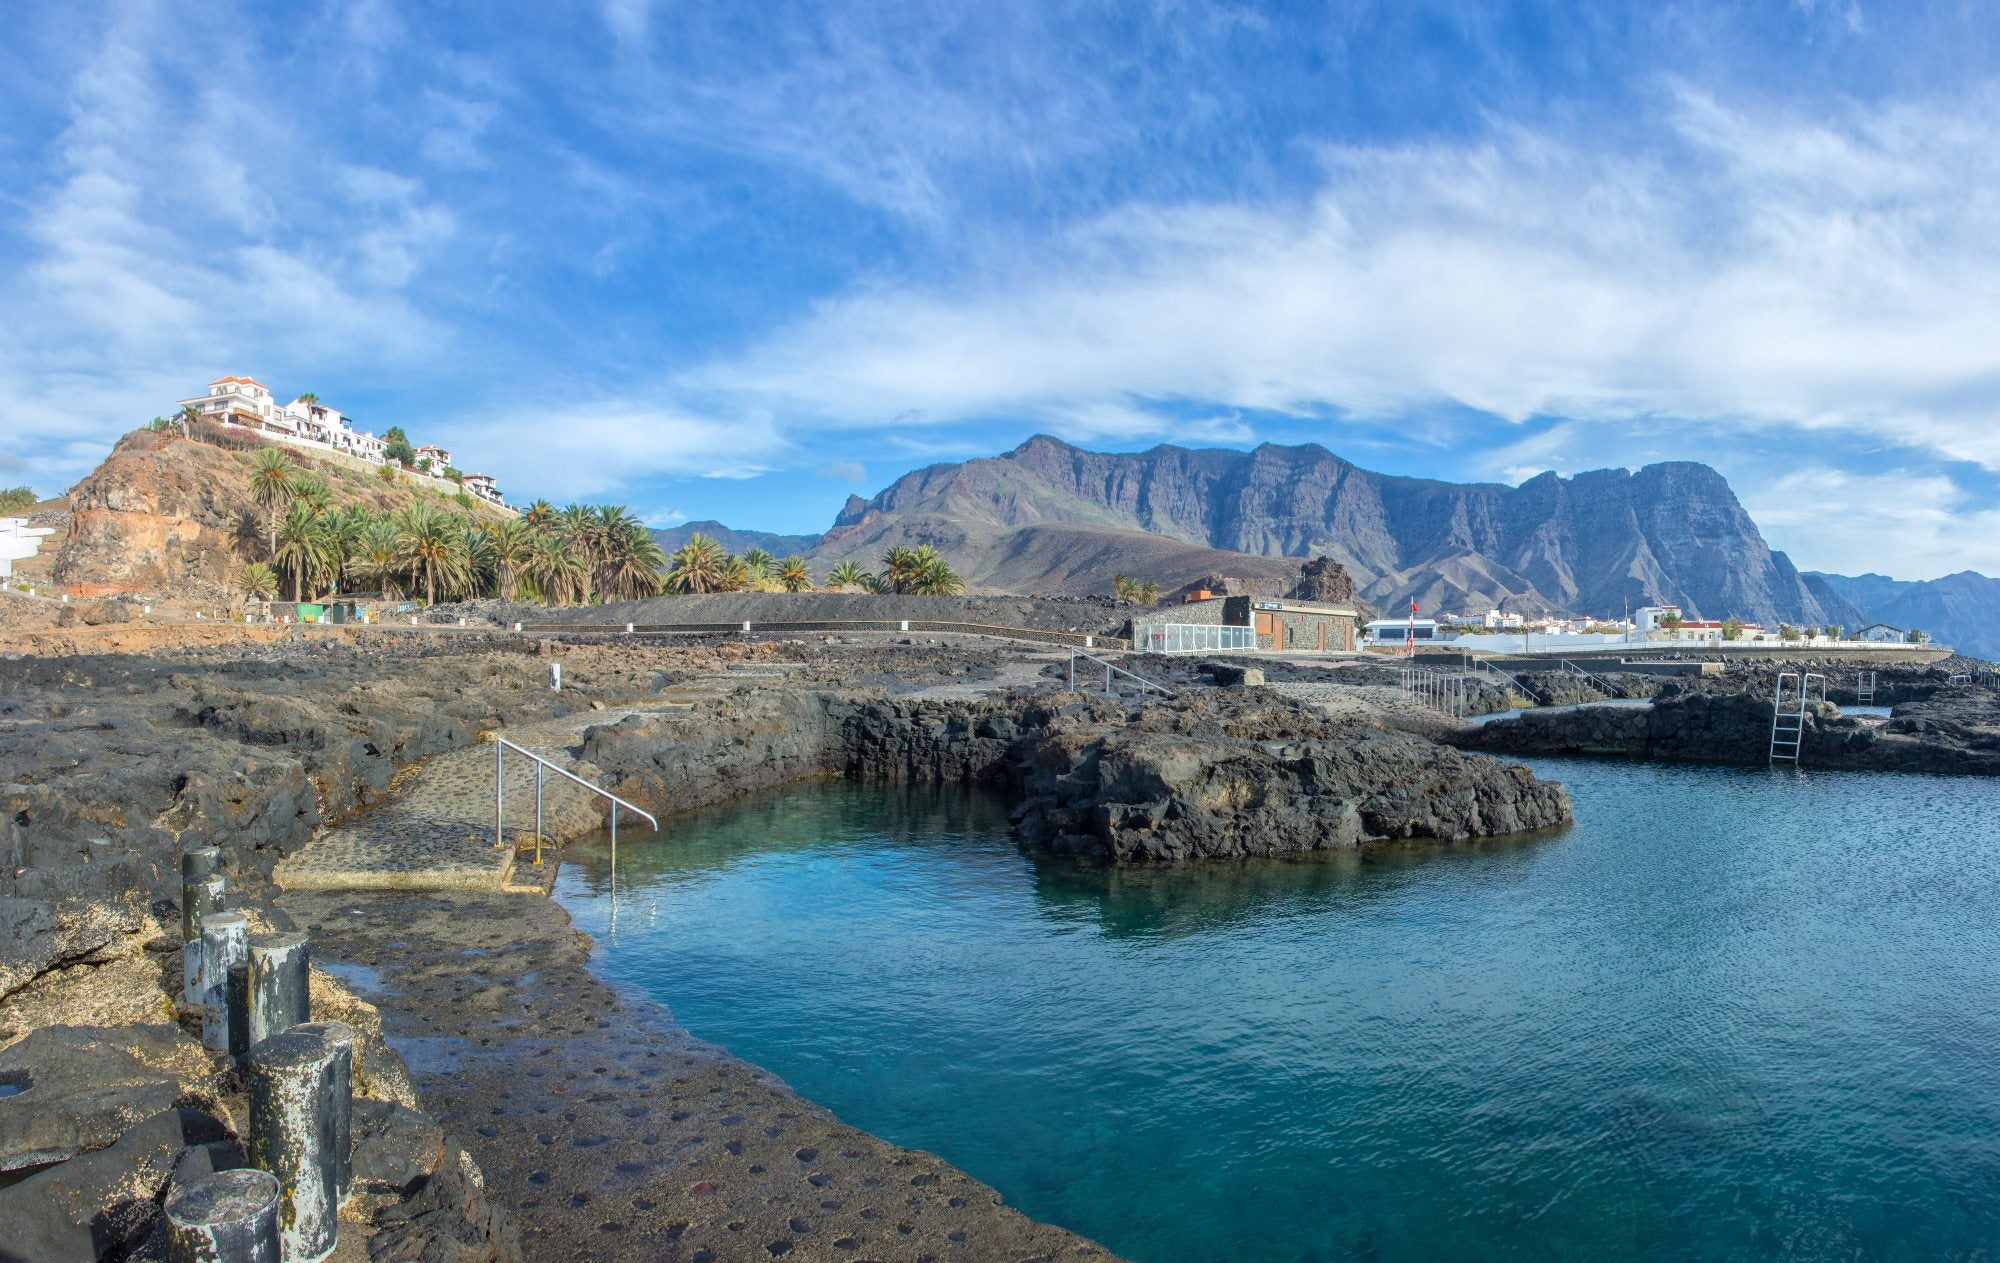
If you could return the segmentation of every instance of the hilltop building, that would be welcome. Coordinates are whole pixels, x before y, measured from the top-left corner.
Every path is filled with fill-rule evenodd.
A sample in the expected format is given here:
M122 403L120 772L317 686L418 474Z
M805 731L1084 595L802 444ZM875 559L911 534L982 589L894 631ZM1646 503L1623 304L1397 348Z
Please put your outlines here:
M304 448L322 450L379 465L387 463L387 440L355 426L354 419L315 399L302 396L281 407L267 386L254 378L231 375L211 381L206 394L179 401L183 407L192 407L204 420L258 432L262 437ZM429 469L411 470L413 476L429 478L451 494L461 490L461 484L444 475L454 462L450 451L434 444L414 448L417 457L430 459ZM462 490L483 502L504 508L504 499L493 477L480 473L463 475Z

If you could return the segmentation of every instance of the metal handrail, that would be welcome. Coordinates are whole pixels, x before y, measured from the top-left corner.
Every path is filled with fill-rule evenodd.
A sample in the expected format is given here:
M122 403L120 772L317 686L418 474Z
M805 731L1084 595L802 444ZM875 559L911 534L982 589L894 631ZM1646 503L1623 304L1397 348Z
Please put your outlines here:
M1075 662L1078 657L1085 658L1106 668L1106 694L1115 696L1112 673L1130 678L1142 684L1142 697L1146 690L1156 690L1170 699L1176 695L1164 686L1077 648L1071 647L1069 663L1069 692L1076 692Z
M659 827L657 819L645 810L574 774L557 764L515 743L496 736L494 740L496 747L495 847L504 846L504 754L508 748L529 758L536 765L536 866L541 866L543 785L542 770L546 768L612 802L610 825L611 849L611 879L615 899L615 873L617 842L617 808L622 806L647 820L656 831Z
M1614 691L1606 681L1567 659L1559 659L1559 666L1564 673L1577 675L1608 696L1614 695Z

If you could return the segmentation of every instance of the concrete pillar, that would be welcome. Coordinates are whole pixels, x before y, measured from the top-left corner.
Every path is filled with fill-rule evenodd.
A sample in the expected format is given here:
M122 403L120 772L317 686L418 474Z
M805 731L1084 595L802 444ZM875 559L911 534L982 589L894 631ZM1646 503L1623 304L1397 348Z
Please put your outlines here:
M746 620L742 626L742 631L747 634L752 631L752 625L750 621Z
M201 1002L203 1010L203 1046L216 1051L227 1051L229 1047L228 970L231 965L243 963L247 958L248 920L241 913L222 912L209 914L203 919L201 941Z
M900 631L907 633L910 629L909 620L900 620Z
M251 1003L249 965L247 960L231 964L227 971L226 998L228 1013L228 1052L232 1058L240 1061L248 1052L252 1044L250 1036L250 1019Z
M633 634L635 629L635 625L629 621L625 627L626 634Z
M247 978L248 1024L247 1045L253 1047L263 1040L310 1020L310 952L308 936L300 933L279 933L251 937L248 946Z
M320 1034L334 1050L333 1071L327 1084L327 1099L333 1123L330 1148L337 1192L342 1203L350 1195L352 1187L352 1093L354 1050L357 1036L352 1027L342 1021L303 1023L292 1029Z
M303 1025L258 1043L246 1059L249 1105L248 1156L253 1165L274 1175L278 1180L281 1250L286 1263L311 1263L327 1256L337 1244L340 1168L347 1156L344 1142L350 1134L352 1031L337 1023ZM334 1026L348 1032L345 1044L329 1033Z
M181 856L182 878L181 901L184 979L183 998L189 1004L200 1004L201 969L199 943L202 918L218 910L225 882L219 871L220 855L218 848L208 847L186 852Z
M279 1181L267 1172L250 1168L211 1173L174 1190L165 1201L168 1263L281 1263L278 1217Z

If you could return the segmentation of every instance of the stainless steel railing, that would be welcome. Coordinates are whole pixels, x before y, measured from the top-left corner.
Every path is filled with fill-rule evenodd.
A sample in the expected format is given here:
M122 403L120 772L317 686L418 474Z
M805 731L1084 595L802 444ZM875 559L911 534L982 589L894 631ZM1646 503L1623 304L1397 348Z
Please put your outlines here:
M1071 647L1069 663L1069 692L1076 692L1076 660L1080 657L1105 667L1106 694L1115 696L1114 674L1134 680L1140 684L1142 697L1147 691L1156 691L1169 698L1175 696L1171 690L1151 680L1076 648Z
M504 755L510 749L530 759L535 765L536 850L534 864L542 865L543 817L543 769L550 770L612 803L610 824L612 885L615 893L618 811L621 806L643 818L657 831L659 822L650 813L517 744L496 736L495 847L504 846Z

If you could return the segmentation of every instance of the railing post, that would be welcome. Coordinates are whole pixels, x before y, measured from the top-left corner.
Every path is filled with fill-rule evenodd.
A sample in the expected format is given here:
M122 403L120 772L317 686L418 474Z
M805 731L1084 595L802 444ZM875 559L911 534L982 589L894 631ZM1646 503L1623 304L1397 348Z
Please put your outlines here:
M503 820L504 785L504 740L496 737L495 741L496 757L495 826L495 836L494 847L499 848L504 845Z
M535 788L536 800L536 839L535 864L539 867L542 863L543 805L543 764L538 758L535 764L536 782Z

